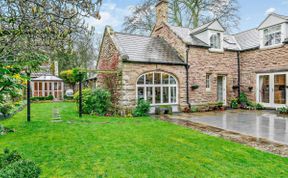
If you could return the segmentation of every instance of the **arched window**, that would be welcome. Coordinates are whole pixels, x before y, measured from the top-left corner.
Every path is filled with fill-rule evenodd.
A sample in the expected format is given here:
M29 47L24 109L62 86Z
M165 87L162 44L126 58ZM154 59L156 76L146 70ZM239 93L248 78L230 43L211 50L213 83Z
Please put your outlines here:
M169 74L162 72L150 72L152 73L147 73L140 76L137 81L137 100L139 100L143 99L150 102L152 105L171 104L177 104L178 100L178 94L177 81L175 77Z
M221 49L221 39L220 41L221 37L220 33L215 34L211 35L210 40L210 45L212 49Z

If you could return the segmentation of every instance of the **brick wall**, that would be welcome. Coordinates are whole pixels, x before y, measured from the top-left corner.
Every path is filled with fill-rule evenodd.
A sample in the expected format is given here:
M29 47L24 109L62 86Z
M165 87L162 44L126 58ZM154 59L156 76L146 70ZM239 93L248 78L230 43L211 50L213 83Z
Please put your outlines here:
M274 69L280 68L288 66L288 45L285 45L285 46L277 48L272 49L254 50L248 51L241 53L241 90L245 92L249 97L251 99L255 101L256 99L256 72L259 71ZM248 88L250 87L251 85L254 89L250 92Z
M189 73L189 85L196 84L200 87L194 91L190 90L190 98L191 104L196 103L202 103L213 102L217 101L217 75L225 75L227 78L227 101L229 102L230 99L237 96L237 89L232 89L233 85L237 85L238 80L237 79L237 52L232 52L226 51L223 53L209 52L209 50L204 48L198 48L192 47L194 48L190 48L189 55L189 62L190 66ZM206 92L206 74L211 74L211 90Z

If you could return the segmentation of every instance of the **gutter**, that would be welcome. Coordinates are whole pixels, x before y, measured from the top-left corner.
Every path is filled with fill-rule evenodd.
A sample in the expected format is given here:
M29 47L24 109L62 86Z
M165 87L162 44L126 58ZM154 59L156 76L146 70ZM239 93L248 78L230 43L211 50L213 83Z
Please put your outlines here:
M148 64L157 64L170 65L185 66L187 65L185 63L169 62L164 62L158 61L160 62L156 61L134 61L128 60L124 58L122 58L122 61L126 63L133 63Z
M186 101L188 105L189 109L191 109L191 107L189 95L189 70L190 66L188 61L189 59L189 53L190 49L188 45L187 47L186 54L186 63L185 67L186 71Z

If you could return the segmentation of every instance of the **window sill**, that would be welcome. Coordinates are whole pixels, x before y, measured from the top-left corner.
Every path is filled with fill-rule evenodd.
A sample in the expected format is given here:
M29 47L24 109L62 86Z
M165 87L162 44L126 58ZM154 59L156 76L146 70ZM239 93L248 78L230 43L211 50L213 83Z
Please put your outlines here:
M207 50L209 50L209 52L216 53L224 53L224 49L215 49L211 48Z
M264 46L260 47L260 50L267 50L271 49L280 48L284 46L284 44L276 44L278 45Z

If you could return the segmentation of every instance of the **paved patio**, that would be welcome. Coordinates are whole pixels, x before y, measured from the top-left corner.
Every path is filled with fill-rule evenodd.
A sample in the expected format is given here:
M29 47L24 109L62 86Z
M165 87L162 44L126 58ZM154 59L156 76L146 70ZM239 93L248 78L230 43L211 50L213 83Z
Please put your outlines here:
M288 145L288 117L282 116L277 114L276 111L253 111L231 110L227 110L229 111L221 112L195 113L196 114L181 114L176 116L172 116L172 118L177 119L199 123L219 128L230 131L232 131L251 136L258 138L263 138L275 142Z

